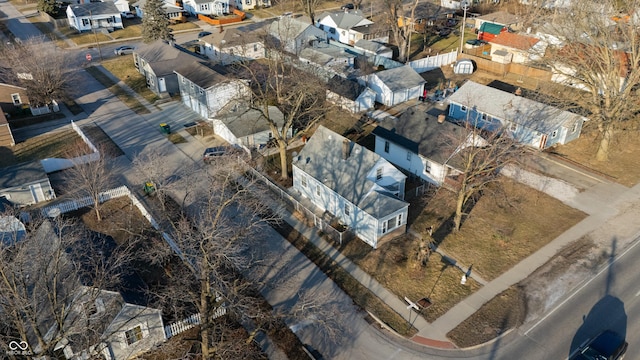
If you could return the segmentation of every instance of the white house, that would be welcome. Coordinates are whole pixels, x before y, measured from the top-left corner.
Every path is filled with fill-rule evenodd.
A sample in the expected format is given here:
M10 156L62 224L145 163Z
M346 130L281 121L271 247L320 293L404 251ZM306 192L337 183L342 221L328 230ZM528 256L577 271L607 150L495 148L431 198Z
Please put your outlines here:
M225 28L203 37L199 39L200 45L200 53L211 59L219 62L225 65L240 61L261 59L266 57L266 49L260 31L267 22L261 22L253 24L234 28Z
M70 27L74 28L80 32L85 31L89 31L93 29L103 28L109 30L120 29L124 27L121 17L121 13L113 2L89 2L89 3L74 5L69 5L66 10L67 18Z
M452 177L460 174L463 167L459 162L459 158L455 156L460 150L471 144L482 145L487 142L480 138L473 139L472 134L464 128L447 121L438 111L425 104L420 104L406 110L399 118L388 118L380 122L373 132L375 139L375 152L398 167L428 182L439 186L443 184L447 177Z
M183 8L177 5L173 2L164 1L162 4L162 9L163 11L171 22L182 22L186 21L185 12ZM136 16L140 18L144 18L144 8L146 4L146 0L139 0L132 4L133 8L134 6Z
M0 172L0 198L4 198L15 206L26 206L54 199L56 196L48 177L40 161L24 163L4 168Z
M183 0L183 6L184 10L194 16L198 14L209 15L218 15L218 16L230 13L231 11L229 7L230 3L230 0Z
M286 51L297 55L305 48L311 46L315 42L327 42L327 34L323 31L310 24L310 20L306 17L302 17L296 18L288 16L284 16L271 23L268 29L268 33L275 38L277 43Z
M212 124L215 134L224 139L231 144L243 147L248 151L253 148L264 146L274 137L269 123L260 111L240 105L234 107L227 112L222 112L211 118ZM284 116L280 110L274 106L269 106L269 117L280 129L284 122ZM292 131L290 127L287 135L288 139L292 137Z
M374 91L367 87L355 81L346 79L336 74L333 78L329 79L326 92L328 101L340 107L353 113L357 113L367 111L374 108L376 95Z
M375 248L405 232L409 204L403 201L406 176L386 160L375 153L320 125L300 153L293 160L293 188L302 196L310 200L316 207L331 214L349 228L363 241Z
M244 11L262 7L263 8L270 7L271 5L271 0L235 0L235 7L239 10Z
M354 48L361 51L365 54L370 55L375 55L391 59L393 57L393 53L392 49L379 42L368 40L362 39L355 42Z
M327 33L329 39L335 40L345 44L353 45L358 41L363 39L368 40L379 40L382 42L388 42L388 34L383 32L379 34L372 25L375 24L366 18L362 12L358 11L344 11L333 13L324 13L317 17L316 26Z
M197 113L206 119L213 117L232 100L239 100L248 99L250 95L250 90L244 81L231 78L224 75L224 70L220 67L213 68L196 61L190 65L182 67L179 71L175 71L178 78L178 84L183 104Z
M130 5L128 0L115 0L114 3L114 4L116 7L121 13L130 11Z
M427 82L412 68L407 65L362 76L357 80L362 84L367 86L373 90L376 94L376 101L387 106L394 106L412 99L416 99L422 96L424 86Z

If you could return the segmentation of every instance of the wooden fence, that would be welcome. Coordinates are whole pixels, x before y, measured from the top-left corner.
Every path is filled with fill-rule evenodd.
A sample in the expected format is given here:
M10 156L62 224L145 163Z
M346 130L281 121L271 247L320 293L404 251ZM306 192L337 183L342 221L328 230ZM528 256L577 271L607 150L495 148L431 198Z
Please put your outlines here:
M412 61L407 64L417 72L421 73L435 69L447 65L457 62L457 49L448 53L440 54Z
M234 17L230 17L221 19L215 19L208 16L202 14L198 14L198 19L203 21L211 25L217 26L241 22L246 18L246 14L240 10L234 9L233 11Z
M504 77L509 74L513 74L516 76L520 76L532 79L547 81L551 81L552 74L550 71L543 69L531 67L523 64L514 63L504 64L494 62L486 58L472 55L467 53L460 54L460 59L470 59L474 61L478 70L487 72Z
M164 327L165 334L165 338L168 339L190 329L200 324L201 318L200 313L196 313L180 321L171 324ZM222 316L226 314L226 307L220 307L212 314L212 318L215 319Z

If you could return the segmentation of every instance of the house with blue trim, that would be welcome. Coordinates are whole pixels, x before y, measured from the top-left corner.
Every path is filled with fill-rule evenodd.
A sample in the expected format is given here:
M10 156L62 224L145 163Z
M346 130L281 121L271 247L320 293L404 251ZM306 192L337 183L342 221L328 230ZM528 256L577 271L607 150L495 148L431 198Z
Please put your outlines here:
M507 131L519 142L530 147L543 150L555 145L562 145L579 138L584 123L588 119L580 115L545 104L511 93L470 81L467 81L461 88L448 98L449 105L448 116L458 121L469 123L477 128L489 131Z

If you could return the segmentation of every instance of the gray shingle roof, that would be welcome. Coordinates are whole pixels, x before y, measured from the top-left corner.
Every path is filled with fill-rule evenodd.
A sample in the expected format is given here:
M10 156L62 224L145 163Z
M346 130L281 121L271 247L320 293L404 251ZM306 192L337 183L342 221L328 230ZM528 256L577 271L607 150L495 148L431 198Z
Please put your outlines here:
M371 172L376 164L380 161L387 162L377 154L353 142L350 142L351 149L350 156L344 161L342 152L343 142L346 138L320 125L300 153L298 160L294 159L294 165L312 177L318 180L338 194L365 212L378 219L408 206L407 203L389 194L373 190L375 182L367 179L367 175Z
M206 65L199 61L193 61L195 62L188 63L175 70L175 72L185 77L203 89L208 89L216 84L229 81L230 79L218 71L213 68Z
M437 118L437 114L426 111L430 107L426 105L419 105L408 109L402 114L400 118L396 120L388 118L379 123L373 132L376 136L380 136L438 163L445 164L460 143L468 136L469 132L462 127L446 121L442 123L438 123Z
M492 116L508 121L512 121L525 127L545 133L554 130L559 126L571 127L576 120L586 120L585 118L577 114L570 112L532 100L470 81L467 81L461 88L449 97L449 101L469 107L474 109L478 112L486 113Z
M390 50L390 48L389 48L383 44L373 41L363 39L359 39L354 45L354 47L363 49L371 52L378 53Z
M83 4L70 5L76 17L84 17L100 15L116 14L120 17L120 12L117 8L113 2L91 2Z
M374 74L376 76L393 92L422 85L426 82L414 69L409 66L402 66L396 68L378 72Z
M234 135L239 138L271 129L270 128L269 124L264 116L258 110L244 108L231 112L216 116L216 119L221 120ZM280 127L284 122L284 116L278 108L274 106L269 106L269 117Z
M49 179L40 161L34 161L32 162L24 163L4 168L5 169L0 170L0 189L4 189L21 186L25 184L46 179Z
M354 11L346 12L344 11L332 13L324 13L319 16L318 19L321 19L329 15L336 24L338 28L343 29L350 29L360 22L365 20L369 23L373 23L371 21L367 20L361 11L357 10L358 11Z
M153 70L156 76L161 77L170 74L175 70L200 59L182 50L163 41L159 40L149 44L144 45L134 51L138 56L146 61Z
M329 80L327 85L330 91L350 100L355 100L365 91L366 87L353 80L346 79L338 75L336 75Z

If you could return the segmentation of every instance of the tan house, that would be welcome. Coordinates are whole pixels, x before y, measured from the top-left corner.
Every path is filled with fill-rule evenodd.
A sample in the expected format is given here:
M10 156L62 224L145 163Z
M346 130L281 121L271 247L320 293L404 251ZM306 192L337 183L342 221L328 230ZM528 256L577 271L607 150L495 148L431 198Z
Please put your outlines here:
M15 113L24 109L29 109L29 100L26 88L18 86L7 84L0 84L0 106L3 112L10 114Z
M0 112L0 147L5 146L14 146L15 142L8 122L4 114L4 112Z
M539 39L510 32L502 32L489 41L491 45L491 59L493 61L505 64L510 62L517 63L527 63L530 59L530 55L534 53L534 47L539 43Z

